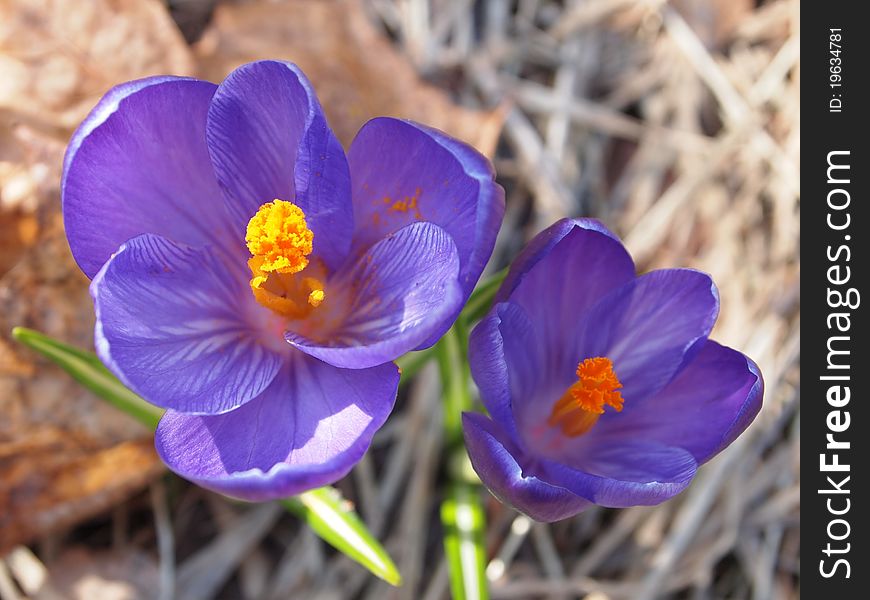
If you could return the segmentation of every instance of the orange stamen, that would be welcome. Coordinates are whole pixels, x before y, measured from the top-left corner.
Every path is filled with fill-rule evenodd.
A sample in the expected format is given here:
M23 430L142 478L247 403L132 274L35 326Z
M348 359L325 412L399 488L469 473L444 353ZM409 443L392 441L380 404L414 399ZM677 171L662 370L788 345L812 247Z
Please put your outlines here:
M613 369L613 362L605 357L596 357L586 359L578 364L576 371L578 381L571 385L553 407L548 423L551 427L558 425L567 436L574 437L584 434L593 426L604 411L604 405L610 406L618 412L622 411L624 401L619 390L622 386Z

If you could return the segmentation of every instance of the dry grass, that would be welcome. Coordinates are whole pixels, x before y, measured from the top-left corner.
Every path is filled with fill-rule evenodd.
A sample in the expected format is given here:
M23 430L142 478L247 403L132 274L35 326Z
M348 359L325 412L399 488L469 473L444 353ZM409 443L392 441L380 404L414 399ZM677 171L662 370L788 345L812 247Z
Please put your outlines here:
M508 212L494 266L507 262L522 242L558 217L581 214L599 217L622 234L642 269L689 265L712 273L720 288L723 309L714 337L755 357L766 377L766 404L758 420L739 441L702 470L698 480L682 496L659 507L593 511L556 526L533 525L493 503L489 506L492 593L498 598L569 597L647 599L663 596L702 598L798 598L799 502L799 4L791 1L764 2L758 7L738 2L592 0L558 5L548 2L444 2L436 12L425 2L373 2L372 5L423 73L453 83L457 96L470 103L504 103L508 112L497 168L508 191ZM446 597L443 567L423 587L426 598ZM401 510L425 512L432 507L400 503Z

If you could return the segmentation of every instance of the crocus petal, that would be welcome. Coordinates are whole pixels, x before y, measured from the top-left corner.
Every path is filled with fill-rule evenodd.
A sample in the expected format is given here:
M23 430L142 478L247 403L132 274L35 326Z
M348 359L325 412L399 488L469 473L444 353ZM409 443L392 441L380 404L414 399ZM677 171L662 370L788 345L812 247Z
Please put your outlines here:
M480 414L463 413L463 429L466 445L472 465L482 481L497 498L538 521L553 522L578 514L590 506L590 502L562 487L552 485L534 476L525 474L511 450L511 444L493 421Z
M346 157L340 144L329 127L311 84L295 64L277 61L261 61L243 65L231 73L219 86L208 113L207 140L217 177L226 193L230 211L237 218L239 235L244 237L244 227L261 205L274 199L292 201L304 211L308 226L314 233L314 253L332 270L339 266L350 248L353 226L353 215L350 199L350 179Z
M481 396L493 416L502 424L516 420L523 439L527 440L530 429L545 422L553 404L574 380L577 363L584 358L575 348L575 332L589 310L609 293L635 279L635 265L619 241L597 221L586 219L560 221L537 236L516 261L497 296L510 300L496 305L471 335L469 354L474 378L481 387ZM515 417L498 417L502 412L495 404L509 407ZM511 386L504 386L509 380L499 372L511 373Z
M584 317L573 338L562 346L569 348L562 358L562 370L570 377L578 361L590 357L608 357L613 363L615 372L623 385L622 394L627 405L640 402L662 389L683 366L694 357L708 336L717 317L719 304L717 289L708 274L688 269L668 269L647 273L608 294Z
M530 270L506 283L516 286L509 297L510 301L522 307L533 323L536 331L548 353L546 363L552 365L573 364L567 374L572 375L577 362L583 358L572 353L566 356L562 352L573 349L566 342L575 332L576 324L581 323L589 310L611 291L635 279L635 268L632 260L622 245L608 234L591 227L596 222L587 220L581 223L574 222L574 227L562 238L548 249L542 249L536 263L531 255L527 255L520 267L529 266Z
M370 369L352 370L338 369L297 352L267 389L255 399L234 411L222 415L196 416L168 411L159 424L155 438L156 448L163 461L176 473L208 489L244 500L261 501L288 497L310 489L332 483L344 476L361 458L369 446L373 435L382 425L392 409L398 388L399 374L395 364L385 364Z
M352 143L348 156L353 183L353 199L356 228L354 235L355 248L365 248L391 233L419 219L437 224L452 236L457 248L460 264L459 280L466 298L470 295L492 252L504 212L504 191L494 180L494 172L488 160L471 147L439 131L408 121L384 117L374 119L365 124Z
M297 324L305 329L294 329L287 332L286 339L292 345L306 353L338 367L364 368L390 361L417 347L426 339L443 335L451 325L458 306L463 303L462 290L457 280L459 265L456 247L448 233L433 223L423 222L409 225L372 246L352 264L326 282L327 299L312 316Z
M494 302L502 302L508 300L521 281L567 236L577 229L593 233L592 235L578 234L578 239L571 246L578 245L576 262L580 262L579 271L553 260L548 260L549 269L544 268L535 277L539 284L549 285L567 273L569 280L581 287L582 297L589 295L592 301L616 286L624 283L633 278L635 271L633 261L618 238L598 220L586 218L566 219L558 221L535 236L513 261L508 274L497 292ZM612 243L601 240L594 233L609 237ZM594 265L592 273L586 270ZM590 306L587 302L578 308ZM599 279L603 272L606 278Z
M540 365L545 353L539 347L532 323L522 308L510 302L504 302L495 305L490 312L475 328L470 335L468 356L472 375L479 390L481 399L493 419L509 432L515 432L515 406L538 396L542 382L546 381L547 371Z
M230 410L257 396L270 384L281 364L280 345L277 351L266 349L250 324L253 319L269 315L253 301L244 276L228 268L208 249L194 249L148 233L125 243L94 277L91 288L96 314L95 346L102 361L129 387L153 404L189 413L214 414Z
M697 463L689 452L681 448L673 447L621 438L615 438L608 444L588 444L582 455L575 457L571 464L544 459L538 459L535 474L552 485L561 486L596 504L613 508L657 504L674 496L686 488L697 471Z
M62 191L64 224L73 255L85 274L92 277L123 242L142 233L155 233L188 245L219 244L228 243L229 217L221 200L221 193L214 176L205 141L206 114L216 86L207 82L177 77L157 77L121 84L107 93L72 136L65 158Z
M626 406L625 414L605 418L588 434L590 438L612 438L616 436L640 440L655 441L672 446L678 446L690 451L699 464L706 462L736 439L754 419L761 407L763 392L763 380L756 364L740 352L708 340L697 356L660 392L636 406Z

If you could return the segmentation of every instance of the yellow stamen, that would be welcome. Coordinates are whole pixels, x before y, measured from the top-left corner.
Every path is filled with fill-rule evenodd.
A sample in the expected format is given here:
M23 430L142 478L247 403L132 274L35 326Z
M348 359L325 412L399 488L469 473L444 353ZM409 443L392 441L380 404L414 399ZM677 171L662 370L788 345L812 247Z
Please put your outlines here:
M276 199L269 203L262 205L248 223L245 237L248 249L253 256L262 256L263 260L259 268L264 272L296 273L304 269L308 264L308 256L313 250L313 233L307 226L304 212L297 206L291 202Z
M578 381L571 385L553 407L548 423L551 427L558 425L567 436L574 437L587 432L604 412L604 405L610 406L618 412L622 411L624 401L619 390L622 386L613 369L613 362L605 357L594 357L580 362L576 370Z
M307 225L304 212L292 202L276 199L261 206L248 223L245 238L248 249L253 257L247 262L253 276L249 283L258 302L277 313L292 318L301 318L322 303L325 298L323 281L312 274L301 278L295 276L309 266L309 256L312 252L314 235Z

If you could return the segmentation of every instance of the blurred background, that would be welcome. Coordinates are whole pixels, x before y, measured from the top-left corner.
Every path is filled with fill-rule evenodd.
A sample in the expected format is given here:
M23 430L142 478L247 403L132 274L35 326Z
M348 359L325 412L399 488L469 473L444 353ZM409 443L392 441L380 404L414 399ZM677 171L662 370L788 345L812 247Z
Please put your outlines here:
M687 265L710 272L721 289L722 313L713 337L757 359L768 386L762 413L745 435L707 466L686 492L658 507L594 509L556 525L534 524L486 494L488 577L493 598L688 599L799 598L799 2L795 0L243 0L0 0L0 600L67 598L86 600L147 598L272 600L284 598L437 600L450 597L438 513L446 482L437 371L425 370L401 393L395 412L360 465L338 485L395 559L404 577L404 587L391 588L321 542L311 531L276 505L239 506L168 475L154 454L150 432L78 386L68 375L10 339L11 327L24 325L91 349L93 316L85 278L76 267L63 237L59 193L62 154L72 131L104 92L116 83L155 74L191 75L219 82L232 68L255 59L278 58L297 62L313 81L334 129L345 145L368 117L391 114L426 122L472 143L492 158L507 194L507 214L488 273L506 266L530 237L562 216L597 216L624 238L641 270Z

